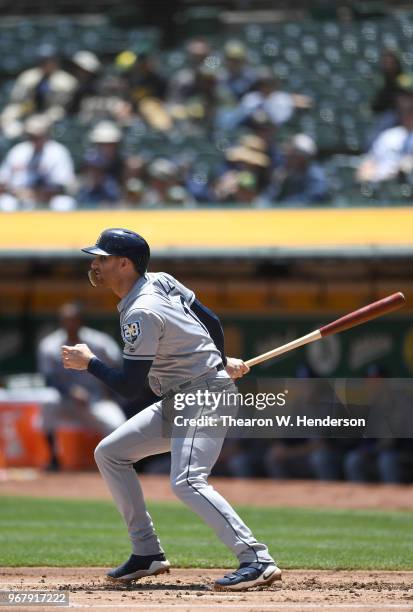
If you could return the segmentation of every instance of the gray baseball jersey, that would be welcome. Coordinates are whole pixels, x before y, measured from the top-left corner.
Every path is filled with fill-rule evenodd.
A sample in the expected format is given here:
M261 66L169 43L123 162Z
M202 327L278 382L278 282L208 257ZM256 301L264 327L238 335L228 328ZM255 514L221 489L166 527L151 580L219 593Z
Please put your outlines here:
M207 330L189 307L195 299L195 294L170 275L165 273L147 273L141 277L119 304L121 334L124 342L123 356L127 359L154 360L148 378L152 391L161 396L178 384L202 375L222 362L221 354L216 347Z
M171 451L171 486L176 495L214 529L219 538L238 558L240 563L272 563L272 558L266 545L257 541L250 530L229 504L206 480L218 457L225 437L225 432L213 437L208 429L197 426L180 435L165 435L165 400L161 399L137 414L100 442L95 452L96 462L127 525L134 555L146 556L163 552L151 518L146 509L142 492L131 464L150 455ZM190 308L195 295L171 276L163 273L150 273L140 278L128 294L119 304L121 331L124 342L124 358L129 359L142 359L153 360L149 375L149 382L154 392L161 396L178 384L193 380L185 390L190 393L209 390L216 377L228 378L228 391L236 391L225 370L216 373L213 368L221 363L221 355L205 328ZM207 407L201 399L194 409L201 416Z

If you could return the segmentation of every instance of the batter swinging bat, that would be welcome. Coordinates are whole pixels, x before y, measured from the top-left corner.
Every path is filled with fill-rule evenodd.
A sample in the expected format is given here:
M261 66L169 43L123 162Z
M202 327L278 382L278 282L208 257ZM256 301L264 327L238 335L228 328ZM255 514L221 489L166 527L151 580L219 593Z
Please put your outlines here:
M251 359L245 362L249 367L256 365L265 361L281 355L309 343L313 342L329 335L341 332L386 314L402 307L405 303L405 298L402 292L397 292L350 313L310 333L290 342Z

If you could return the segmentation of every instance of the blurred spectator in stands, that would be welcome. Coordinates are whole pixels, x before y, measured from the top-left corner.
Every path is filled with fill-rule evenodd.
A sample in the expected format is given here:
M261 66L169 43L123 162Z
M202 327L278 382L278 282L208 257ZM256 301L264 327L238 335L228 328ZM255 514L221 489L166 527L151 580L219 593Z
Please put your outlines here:
M246 49L243 43L237 40L230 40L225 44L224 51L225 65L223 73L220 78L220 82L231 94L235 100L240 100L245 94L249 92L252 86L256 82L257 76L256 71L247 65L247 58Z
M212 178L213 170L207 166L200 167L193 163L189 163L184 174L185 178L184 183L186 188L196 202L205 203L213 203L216 199L214 195Z
M141 206L146 190L146 184L148 180L148 174L147 170L148 164L148 160L142 155L133 155L126 158L125 161L122 183L123 188L122 205L129 207L136 207Z
M152 57L146 52L136 54L132 54L130 67L126 70L125 77L128 83L130 96L136 106L143 98L156 98L160 100L165 100L167 89L167 82L155 68Z
M144 198L145 188L143 181L138 178L130 178L126 180L124 188L124 192L121 205L130 208L139 208L141 205Z
M228 170L219 177L214 183L212 187L213 189L213 199L218 202L235 202L235 195L237 188L237 179L239 172L233 168L232 170Z
M328 184L324 169L314 161L317 150L314 140L306 134L296 134L287 144L285 151L285 163L273 171L272 183L263 198L263 205L278 202L286 204L307 204L323 202L328 198Z
M117 125L113 122L105 120L97 123L90 133L89 138L90 143L94 145L92 150L87 153L95 152L103 161L105 173L110 176L120 185L125 171L125 161L121 151L122 132Z
M413 170L413 76L411 76L409 84L405 83L405 88L397 95L397 105L398 117L400 125L383 131L377 138L367 153L362 159L356 175L357 181L377 183L395 178L399 174L411 174Z
M274 124L280 125L288 121L292 116L296 108L306 109L311 107L312 101L308 96L297 94L293 94L280 90L280 86L278 81L273 72L269 68L263 67L258 73L256 82L252 87L252 91L244 96L241 101L241 106L247 118L249 116L257 110L264 110L268 115Z
M265 153L269 156L271 168L275 168L283 163L283 154L278 142L278 128L271 120L268 114L262 110L256 110L248 119L246 125L251 129L253 133L264 141L266 146Z
M77 51L71 59L73 66L73 73L78 83L77 87L67 105L66 109L69 114L76 114L80 112L84 100L96 96L98 92L98 80L99 72L101 68L101 64L96 55L89 51Z
M376 115L375 125L369 134L367 144L369 148L380 133L386 129L393 127L397 124L397 98L403 83L404 76L402 72L401 62L398 54L392 49L386 49L382 52L380 64L382 79L382 83L380 87L377 91L371 103L371 109Z
M312 99L308 96L297 94L293 94L280 90L279 82L271 69L267 67L261 67L256 74L256 80L251 86L250 91L243 96L238 105L234 108L223 108L218 115L218 127L225 129L233 129L242 124L248 124L250 117L257 111L264 111L272 123L278 126L288 122L292 117L297 108L306 109L310 108L312 104Z
M186 98L185 107L186 117L191 120L200 122L208 129L214 129L216 114L220 104L220 100L218 84L218 74L216 68L204 63L196 70L194 80L191 86L186 89Z
M25 121L25 129L27 140L16 145L9 151L0 169L0 189L2 193L0 200L0 209L11 210L19 208L30 209L47 204L52 208L72 208L76 206L75 201L68 195L74 190L76 182L71 155L67 148L49 137L50 121L46 115L34 115Z
M100 432L103 437L110 433L126 420L120 406L107 394L106 387L97 379L88 373L63 368L61 357L61 346L65 344L87 343L98 357L111 366L119 365L121 355L118 345L109 335L83 325L82 311L79 305L68 302L59 311L60 328L41 340L38 349L38 369L44 375L47 385L59 391L60 399L58 403L44 406L43 414L44 428L47 433L52 452L51 470L58 468L55 444L55 432L63 422Z
M121 75L111 74L107 74L99 79L96 84L96 95L90 96L83 98L79 113L80 118L82 122L87 123L95 121L100 119L105 120L110 119L120 124L130 124L133 118L133 107L128 97L128 88L126 82Z
M166 207L193 208L195 207L196 202L192 196L185 187L181 184L176 184L171 187L167 192L167 196L164 202Z
M120 201L121 195L120 186L113 176L108 173L106 169L106 160L98 151L89 151L85 157L83 167L80 177L80 188L77 197L77 202L81 205L87 207L98 207L106 205L112 205Z
M147 161L143 155L133 155L125 158L123 181L124 183L131 178L135 178L145 180L146 176L146 171Z
M167 194L169 190L176 182L177 168L173 162L165 158L158 158L151 162L148 168L148 188L145 193L143 200L143 204L150 206L161 204L167 199Z
M167 82L155 68L153 59L147 52L141 52L137 54L131 51L125 51L118 55L115 62L119 68L124 70L124 77L127 84L128 92L128 97L134 110L153 128L162 131L168 131L172 126L172 120L164 104L167 92Z
M17 79L12 89L10 97L10 105L5 108L2 115L3 130L10 137L18 136L21 132L22 127L18 120L34 113L46 113L52 122L63 117L65 113L65 108L78 85L77 79L67 72L60 69L60 65L54 47L47 45L43 45L38 50L38 62L37 66L23 72Z
M247 204L252 205L256 203L259 192L258 193L258 188L256 176L250 172L245 171L237 173L236 179L236 190L234 196L234 201L240 204Z
M267 186L268 182L268 173L270 166L270 159L266 153L266 142L253 134L246 134L240 138L239 143L233 147L229 147L225 152L226 162L221 169L220 174L213 187L216 199L220 201L235 201L236 194L239 188L239 173L245 171L254 176L255 189L259 192Z
M195 201L189 192L185 189L179 176L179 171L176 165L166 158L158 158L149 165L148 172L149 183L148 188L142 198L142 205L149 207L168 204L187 207L193 207Z
M169 82L168 99L174 102L182 102L186 99L188 90L193 86L197 70L201 67L205 60L212 52L210 45L202 39L195 38L188 41L186 46L187 60L187 65L171 75Z

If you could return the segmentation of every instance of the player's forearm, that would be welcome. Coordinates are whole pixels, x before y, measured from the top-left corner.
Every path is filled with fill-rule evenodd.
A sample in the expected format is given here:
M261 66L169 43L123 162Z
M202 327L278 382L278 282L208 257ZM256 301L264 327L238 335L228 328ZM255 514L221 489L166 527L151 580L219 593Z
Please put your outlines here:
M220 351L224 365L226 364L224 337L223 329L219 318L215 313L200 302L199 300L195 299L191 306L192 310L207 329L218 350Z
M138 397L144 384L145 384L152 362L153 361L135 360L123 360L123 366L122 370L110 367L96 357L93 357L89 362L87 369L90 373L107 385L110 389L123 396L130 399Z

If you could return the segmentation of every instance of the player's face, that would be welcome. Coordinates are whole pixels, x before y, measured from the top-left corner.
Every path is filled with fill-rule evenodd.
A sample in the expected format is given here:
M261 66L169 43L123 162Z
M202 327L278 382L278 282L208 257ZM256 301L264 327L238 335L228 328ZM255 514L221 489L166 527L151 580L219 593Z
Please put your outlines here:
M91 268L92 277L91 282L96 286L109 288L113 288L119 280L119 272L120 258L115 256L98 256L92 261Z

